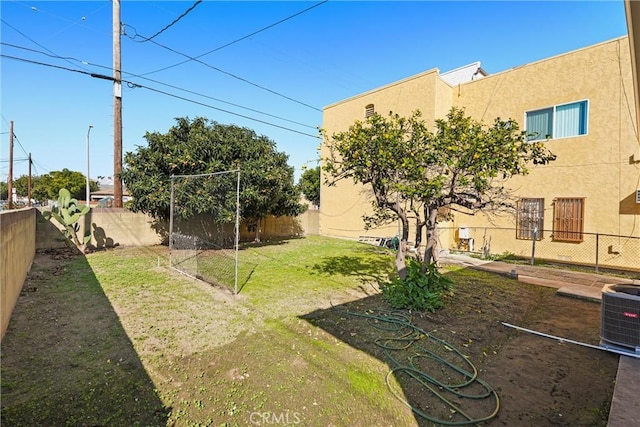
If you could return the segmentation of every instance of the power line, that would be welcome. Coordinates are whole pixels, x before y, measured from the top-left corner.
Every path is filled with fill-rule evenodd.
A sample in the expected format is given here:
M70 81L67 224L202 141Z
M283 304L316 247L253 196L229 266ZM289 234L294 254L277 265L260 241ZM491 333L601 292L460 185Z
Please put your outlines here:
M225 48L262 32L274 27L291 19L315 8L327 2L329 0L324 0L320 2L294 14L287 17L253 32L247 35L230 42L211 50L201 54L194 57L196 59L189 59L160 69L142 74L143 75L147 75L170 69L183 64L202 57ZM136 31L136 36L138 35Z
M158 84L182 91L199 96L236 107L288 122L294 124L312 129L316 129L316 127L279 116L231 102L227 101L207 95L187 89L152 79L123 71L123 73L133 77L137 77ZM56 55L52 55L41 51L4 42L0 42L0 44L11 47L41 54L52 58L73 60L83 64L106 69L112 69L106 66L87 62L71 57L63 57ZM131 87L135 87L136 83L129 83Z
M102 3L99 7L88 13L83 15L80 20L72 20L52 13L42 9L38 7L32 6L19 1L13 1L13 2L33 11L39 14L43 14L62 21L69 23L70 25L57 32L53 34L54 36L59 34L74 26L78 25L88 17L95 14L106 6L111 4L111 0L94 1L88 2L92 4L97 3ZM104 32L96 30L90 27L82 27L87 28L97 33L101 34L105 34ZM112 33L105 33L109 35Z
M257 113L311 129L316 129L316 127L279 116L269 113L227 101L207 95L156 80L123 71L123 73L133 77L141 78L148 81L175 89L222 103ZM111 70L111 67L87 62L73 57L63 57L34 49L8 43L4 42L0 42L0 44L6 46L24 50L44 55L52 58L70 60L82 63L83 64Z
M299 131L272 123L240 114L236 113L226 110L193 100L177 95L162 91L158 89L153 88L136 84L136 86L172 97L203 106L223 112L244 118L268 125L285 130L314 138L319 138L318 136Z
M13 132L13 135L14 139L18 144L22 150L24 154L28 157L29 155L22 145L17 136L15 132ZM7 120L4 116L5 115L0 114L0 115L7 126L9 126L9 122Z
M40 163L35 161L32 158L32 161L35 169L37 165L38 166L47 173L51 173L51 169ZM40 175L36 168L36 176Z
M144 77L138 76L132 75L137 77L165 86L209 99L229 105L247 110L294 124L312 129L316 129L316 127L289 119L248 107L247 107L217 98L206 95L166 83Z
M22 150L24 154L28 156L28 154L26 150L24 148L19 140L19 139L15 133L14 131L13 135L15 140L18 144L19 146Z
M13 59L18 61L30 63L49 67L77 73L87 75L98 78L103 78L109 80L113 80L113 77L104 75L101 75L82 70L77 70L62 66L51 64L44 63L37 61L31 60L24 58L16 57L8 55L2 53L0 56L9 59Z
M14 163L18 162L22 162L27 161L29 160L28 156L27 158L15 158L13 159ZM7 163L11 160L5 159L7 160L1 159L0 158L0 162L5 163Z
M182 14L178 17L172 22L160 30L150 37L145 39L140 42L145 42L150 41L157 36L168 29L175 24L189 13L202 2L202 0L198 0Z
M110 68L108 67L90 63L86 61L81 60L74 57L65 56L61 56L55 53L43 46L39 45L50 53L45 52L35 49L9 43L4 42L0 42L0 44L6 46L27 51L47 56L51 58L59 59L64 60L68 62L73 61L78 62L84 65L88 65L95 66L103 68ZM89 70L84 69L88 72Z
M168 69L185 63L190 61L194 61L219 72L263 90L314 110L321 112L321 109L290 97L281 93L265 87L229 72L223 70L198 59L199 58L233 44L266 30L306 12L327 2L328 0L323 1L270 25L241 38L205 53L194 57L181 52L140 35L143 38L151 42L160 47L187 58L187 60L177 64L147 73L139 74L140 77ZM136 34L133 38L129 36L132 40L139 35L133 26L124 24L124 26L133 28Z
M17 32L25 38L33 43L49 52L54 55L59 56L56 54L52 51L34 40L13 26L3 19L0 18L0 21ZM68 59L61 57L58 58L65 60L67 62L71 63ZM84 69L88 71L87 69L81 66L80 68Z
M246 79L229 72L223 70L207 63L171 48L167 46L161 44L155 41L150 41L154 44L165 49L180 55L186 57L207 67L246 83L258 88L266 91L283 98L314 110L321 112L322 110L318 108L297 100L288 96L273 90L252 82ZM147 73L139 75L142 76L149 74Z
M327 2L329 0L325 0L301 11L255 32L250 35L246 36L228 44L196 57L192 57L169 47L161 44L149 38L142 37L158 46L189 59L186 62L193 60L219 72L263 90L316 111L320 112L323 110L293 98L271 89L265 87L246 79L201 61L197 58L212 52L223 48L238 41L242 40L252 35L273 27L294 17L306 12ZM57 56L54 52L41 45L2 19L1 21L37 45ZM145 73L136 76L141 78L152 73ZM69 62L67 58L59 57L59 58ZM81 68L87 71L87 69L81 66Z
M147 86L141 85L137 83L123 79L122 82L132 85L132 87L137 87L145 89L189 102L233 115L278 128L317 139L319 136L310 134L251 117L220 108L184 97L166 92ZM4 54L0 54L0 57L2 57L19 61L63 70L91 76L92 77L106 80L113 81L114 77L96 73L92 73L87 71L73 69L66 67L60 66L8 55Z

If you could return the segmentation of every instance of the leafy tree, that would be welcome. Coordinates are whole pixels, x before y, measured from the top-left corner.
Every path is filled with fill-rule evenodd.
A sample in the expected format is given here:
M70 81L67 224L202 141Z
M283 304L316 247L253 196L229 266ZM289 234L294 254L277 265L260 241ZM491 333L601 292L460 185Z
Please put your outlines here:
M316 206L320 206L320 166L310 169L305 170L301 176L299 181L299 185L304 196Z
M204 174L236 169L241 170L240 206L242 219L258 221L269 215L282 216L299 214L303 208L299 201L300 191L294 184L292 167L287 164L288 156L276 150L275 143L266 137L257 135L253 130L233 125L225 125L200 117L191 120L187 118L176 118L176 124L166 133L146 133L147 146L125 154L125 164L121 176L133 199L130 204L131 210L145 212L158 219L169 218L171 175ZM215 186L222 183L211 181L201 182L202 186L193 190L193 196L181 208L180 213L184 218L206 212L214 215L218 221L229 221L228 212L220 211L220 204L216 197L219 192ZM259 240L259 227L256 227L256 240Z
M53 200L57 197L51 197L55 195L53 185L53 179L51 175L47 174L36 177L32 182L32 197L36 200L41 202L45 202L49 200ZM62 186L58 191L63 188Z
M49 200L54 200L58 198L61 189L67 189L70 193L72 198L82 200L86 199L86 176L80 172L75 171L71 171L65 168L61 171L53 171L43 175L32 177L32 199L43 202ZM26 197L28 194L28 175L23 175L16 179L13 184L18 196ZM90 191L99 191L99 184L95 181L90 179Z
M0 181L0 200L8 200L8 183L3 181Z
M65 168L61 171L53 171L49 173L52 179L52 185L49 189L49 197L53 199L57 198L60 190L64 188L68 190L72 198L79 199L84 199L86 184L86 177L81 172L71 171Z
M28 192L28 175L22 175L13 181L13 186L16 190L16 194L19 196L27 196ZM32 180L32 187L33 185L33 178Z
M407 119L391 112L387 118L375 113L364 122L357 121L346 131L329 136L323 132L330 155L325 161L325 169L328 174L327 184L332 185L338 180L350 178L372 188L374 215L365 218L366 226L379 225L399 220L403 226L396 261L396 267L401 279L406 277L406 253L410 219L415 222L416 242L420 240L423 228L426 228L427 239L422 268L425 272L428 264L437 261L437 222L443 208L472 215L480 211L493 211L513 207L512 194L506 186L509 177L527 174L529 164L545 164L555 159L541 141L531 142L515 121L496 119L490 127L465 115L464 110L453 107L445 118L436 120L434 132L429 131L418 110Z

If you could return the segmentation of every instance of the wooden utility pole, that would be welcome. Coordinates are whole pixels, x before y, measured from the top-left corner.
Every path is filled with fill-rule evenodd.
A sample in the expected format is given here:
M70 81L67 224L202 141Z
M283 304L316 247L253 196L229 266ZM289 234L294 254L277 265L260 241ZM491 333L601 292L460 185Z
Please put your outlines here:
M113 0L113 67L114 89L114 178L114 207L119 208L123 208L123 200L122 181L120 177L120 173L122 169L122 92L121 69L121 33L120 10L120 0Z
M8 209L13 209L13 154L14 142L13 121L10 121L9 142L9 162L8 183L7 181L8 187L8 192L7 196L8 200Z
M29 153L28 160L29 163L28 168L28 190L27 188L28 206L31 207L32 205L32 201L31 203L32 197L32 164L31 153Z

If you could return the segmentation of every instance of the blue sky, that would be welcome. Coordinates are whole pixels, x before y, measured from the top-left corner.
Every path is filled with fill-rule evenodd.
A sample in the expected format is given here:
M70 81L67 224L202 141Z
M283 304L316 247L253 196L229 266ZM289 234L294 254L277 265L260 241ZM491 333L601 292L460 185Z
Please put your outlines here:
M445 1L356 1L298 2L292 1L222 2L205 0L174 24L150 41L143 41L168 26L196 1L121 1L123 79L145 87L123 87L123 153L146 145L145 132L167 132L176 117L206 117L217 122L248 127L276 142L278 150L287 153L298 177L304 165L315 166L318 153L317 126L322 126L322 107L434 67L446 71L480 60L485 71L494 73L627 34L623 1ZM86 173L86 138L90 124L90 177L113 175L113 113L112 82L82 73L112 75L112 4L110 0L66 1L2 0L0 4L1 26L1 82L0 179L7 180L9 121L15 122L14 178L28 173L27 152L32 154L35 175L65 168ZM217 49L195 61L181 62Z

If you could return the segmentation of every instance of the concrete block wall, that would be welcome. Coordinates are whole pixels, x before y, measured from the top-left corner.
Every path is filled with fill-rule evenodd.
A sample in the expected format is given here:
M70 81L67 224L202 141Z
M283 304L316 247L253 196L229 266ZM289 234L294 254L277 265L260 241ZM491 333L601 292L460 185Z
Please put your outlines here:
M162 243L164 234L168 228L165 224L157 222L145 214L132 212L125 209L110 208L93 209L86 215L80 219L80 229L78 233L79 237L84 236L87 229L91 231L91 244L97 248L117 246L138 246L157 245ZM63 227L54 220L49 221L44 218L39 210L37 216L37 249L64 247L65 243L62 232Z
M0 297L2 313L0 329L3 338L7 329L13 309L21 292L24 282L32 264L35 255L36 241L36 208L25 208L17 210L0 211L0 282L1 293Z
M102 209L92 209L89 214L81 218L79 236L84 236L86 229L90 229L92 238L91 243L96 248L119 246L146 246L163 244L167 242L169 228L167 221L157 221L145 214L132 212L125 209L109 208ZM262 231L261 235L263 239L290 237L319 234L319 210L310 209L297 217L268 217L261 225ZM36 249L43 249L64 247L65 243L62 232L62 228L55 220L49 221L43 218L41 211L37 211L37 228ZM246 227L241 227L241 239L245 241L253 239L254 234L248 231Z

